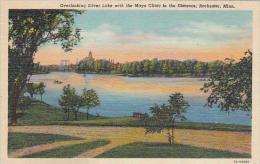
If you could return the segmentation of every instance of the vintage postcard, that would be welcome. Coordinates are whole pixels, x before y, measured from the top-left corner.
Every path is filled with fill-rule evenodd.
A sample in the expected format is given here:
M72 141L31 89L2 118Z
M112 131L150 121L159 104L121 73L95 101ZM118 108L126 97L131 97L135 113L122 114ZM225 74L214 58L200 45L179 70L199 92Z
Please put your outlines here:
M1 84L0 155L0 164L55 163L69 164L76 163L144 163L223 164L260 164L259 130L260 120L260 73L260 1L130 1L125 0L103 1L63 1L1 0Z

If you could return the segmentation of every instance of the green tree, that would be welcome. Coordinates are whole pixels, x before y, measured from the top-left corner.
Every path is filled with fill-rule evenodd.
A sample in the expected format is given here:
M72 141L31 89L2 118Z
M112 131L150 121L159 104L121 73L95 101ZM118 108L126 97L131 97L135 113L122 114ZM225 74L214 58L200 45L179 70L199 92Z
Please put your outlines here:
M151 74L157 73L156 72L157 70L158 60L159 59L155 58L151 60L150 64L150 68L149 69Z
M21 96L19 97L18 106L17 104L18 108L22 111L23 114L27 108L28 109L31 104L31 98L30 100L29 96Z
M137 74L142 74L141 62L140 64L140 62L136 62L136 68Z
M166 62L164 63L163 63L162 67L162 71L160 71L164 74L168 74L169 72L168 66Z
M172 144L174 143L175 135L174 137L175 122L179 120L182 121L186 119L183 113L185 113L187 108L189 105L187 101L185 101L183 95L180 93L175 93L171 95L170 96L168 102L170 103L167 105L164 104L160 106L156 104L152 107L150 109L151 115L153 116L144 118L145 124L146 133L159 133L165 129L167 130L168 143Z
M192 76L196 75L195 74L195 66L197 62L196 60L191 60L190 66L190 70L189 71Z
M76 94L73 96L73 106L72 104L73 108L72 108L74 112L75 120L78 120L78 117L79 109L84 106L84 102L82 96L80 96Z
M42 97L45 92L45 87L46 87L44 83L42 82L40 82L37 88L37 93L40 94L41 100L42 102Z
M35 73L35 74L39 72L40 72L41 67L40 69L40 63L38 62L39 63L34 63L33 66L33 73Z
M63 87L63 93L60 97L59 102L59 104L65 113L66 115L67 113L67 120L71 119L70 118L70 112L74 110L75 108L75 103L76 105L75 100L76 92L75 88L71 88L70 84L69 84Z
M150 61L146 59L145 61L144 59L143 70L144 74L149 74L150 70Z
M8 95L8 109L10 110L11 118L11 123L16 125L16 110L19 97L26 84L28 80L29 75L31 75L33 70L33 58L35 54L41 45L51 42L55 44L60 43L61 47L66 51L70 51L72 46L76 45L80 38L80 30L73 28L75 14L80 14L80 11L58 10L36 10L10 9L9 12L9 33L8 38L9 42L8 51Z
M39 93L37 92L38 86L38 84L34 83L27 83L26 86L26 91L30 96L31 99L33 99L35 94Z
M202 75L203 71L204 64L202 63L204 62L197 62L195 66L195 75L198 76Z
M124 74L128 74L128 63L127 61L124 65L123 63L122 71Z
M89 116L89 111L90 109L95 107L99 105L100 105L100 101L98 96L96 92L94 92L96 91L92 89L88 90L85 88L84 87L82 95L83 101L83 107L86 107L87 109L87 121Z
M208 73L211 74L215 72L219 69L224 65L224 62L219 60L214 61L210 62L208 64Z
M209 63L204 63L202 69L202 76L206 76L209 70L207 69L209 69L208 64Z
M208 82L204 83L202 90L205 92L209 92L210 94L207 100L207 104L210 108L211 106L216 105L221 108L222 111L233 111L235 110L250 111L252 107L252 51L248 50L243 58L240 59L240 61L236 62L230 59L227 59L225 64L220 65L217 70L210 72L210 76Z
M137 69L137 62L133 62L131 65L131 72L133 75L137 75L138 74Z

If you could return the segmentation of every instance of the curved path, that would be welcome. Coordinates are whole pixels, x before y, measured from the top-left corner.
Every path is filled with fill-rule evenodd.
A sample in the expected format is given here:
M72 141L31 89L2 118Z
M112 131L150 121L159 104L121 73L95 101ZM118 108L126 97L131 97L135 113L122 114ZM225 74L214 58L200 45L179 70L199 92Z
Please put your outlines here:
M9 127L9 132L37 133L56 134L66 135L78 137L83 138L83 140L58 142L50 144L36 146L17 150L9 154L9 157L20 157L38 152L47 150L55 148L66 144L68 145L76 143L104 139L110 140L112 143L97 148L84 153L77 156L86 158L95 157L113 148L118 146L135 142L167 142L166 135L157 133L151 134L145 134L144 128L126 127L91 127L69 126L49 125L47 126L13 126ZM179 129L175 130L176 141L177 143L201 147L211 148L221 150L225 150L233 152L244 153L250 153L251 147L251 132L240 132L218 131L201 130Z
M72 141L64 141L52 143L47 144L43 144L35 146L25 148L16 150L16 151L9 153L8 156L12 158L25 157L23 156L31 155L31 154L39 152L48 150L57 148L61 146L67 146L71 145L78 144L86 142L87 141L81 140L76 140Z

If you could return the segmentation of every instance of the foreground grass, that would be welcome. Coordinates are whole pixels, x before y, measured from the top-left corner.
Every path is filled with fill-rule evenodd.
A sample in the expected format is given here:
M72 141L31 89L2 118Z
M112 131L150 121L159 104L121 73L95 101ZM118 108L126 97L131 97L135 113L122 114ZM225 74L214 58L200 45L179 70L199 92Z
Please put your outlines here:
M118 147L117 147L98 156L98 158L250 158L250 154L245 154L235 153L227 151L223 151L219 150L203 148L191 146L186 145L178 144L171 145L162 143L134 143L132 144L125 145Z
M59 125L82 126L114 126L137 127L143 127L144 123L139 119L131 117L122 117L112 118L98 117L93 115L89 115L89 120L87 120L87 115L84 113L79 113L78 117L78 121L74 121L74 116L71 112L71 121L65 121L66 116L63 111L59 108L54 107L42 102L34 101L29 109L26 110L24 114L20 114L20 116L18 119L18 125ZM176 122L176 128L185 129L209 130L237 131L251 131L251 126L241 125L224 124L208 123L183 122L182 122Z
M11 152L17 149L19 149L27 147L35 146L37 145L51 143L59 141L76 140L80 139L80 138L68 136L60 135L49 134L33 133L9 133L8 136L8 152Z
M18 125L45 125L52 124L55 122L60 121L64 121L66 118L66 116L64 112L59 108L54 107L42 102L38 101L33 101L30 108L26 110L25 109L25 113L19 113L19 118L17 119ZM83 113L79 113L78 116L78 120L86 120L87 118L87 114ZM97 118L96 116L90 115L89 116L89 120ZM71 120L74 120L74 114L72 113L69 115L71 116Z
M99 140L97 141L89 142L73 145L68 146L64 146L54 149L37 153L26 156L24 157L29 158L71 158L79 155L84 152L86 152L89 150L94 149L98 147L103 146L109 143L109 141L107 140Z

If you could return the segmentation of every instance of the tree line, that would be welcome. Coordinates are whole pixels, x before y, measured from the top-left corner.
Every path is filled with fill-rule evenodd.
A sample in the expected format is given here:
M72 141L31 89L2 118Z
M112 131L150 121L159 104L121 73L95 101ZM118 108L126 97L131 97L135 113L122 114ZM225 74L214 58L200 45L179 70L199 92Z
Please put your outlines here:
M216 70L224 64L224 62L220 61L205 62L194 60L188 60L182 61L169 59L163 60L159 60L156 58L150 60L146 59L141 61L137 61L122 63L115 63L111 60L101 59L96 60L93 58L89 59L84 59L79 62L76 68L76 71L82 73L101 73L122 74L130 76L151 76L155 75L172 76L181 76L202 77L207 76Z
M49 66L44 66L39 64L41 63L34 63L33 65L32 74L46 74L51 72L51 70Z

